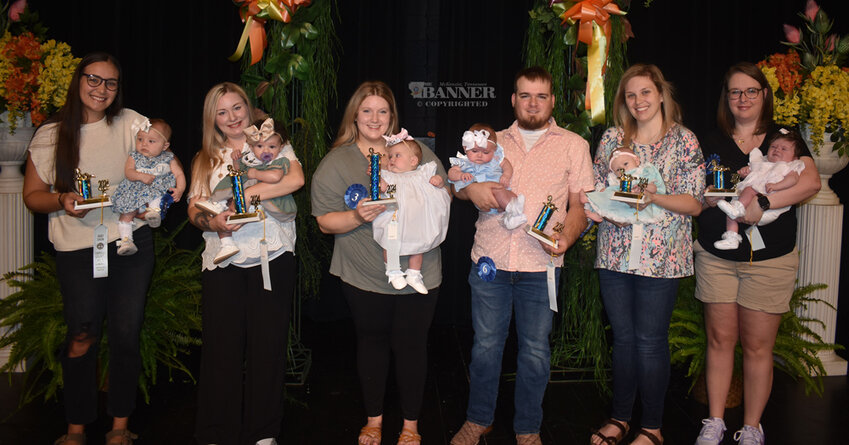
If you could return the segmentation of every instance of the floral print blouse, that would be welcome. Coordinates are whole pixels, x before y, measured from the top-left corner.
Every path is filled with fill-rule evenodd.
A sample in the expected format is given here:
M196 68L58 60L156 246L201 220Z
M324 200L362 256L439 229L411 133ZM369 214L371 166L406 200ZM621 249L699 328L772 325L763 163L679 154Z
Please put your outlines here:
M633 226L619 227L605 220L599 225L596 267L619 272L659 278L676 278L693 275L692 217L664 210L660 222L643 225L643 238L638 269L628 270ZM705 184L705 169L703 156L696 137L692 132L680 125L673 125L660 140L650 145L643 145L632 141L630 148L640 157L641 163L650 163L658 167L669 195L689 194L702 201ZM593 167L597 191L608 186L607 180L609 171L608 163L611 152L622 145L623 129L613 126L605 131L597 149Z

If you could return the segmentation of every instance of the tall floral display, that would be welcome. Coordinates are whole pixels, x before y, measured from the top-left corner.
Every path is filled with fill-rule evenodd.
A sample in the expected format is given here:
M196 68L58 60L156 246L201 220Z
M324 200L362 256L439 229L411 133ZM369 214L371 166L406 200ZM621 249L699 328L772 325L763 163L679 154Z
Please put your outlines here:
M814 198L800 206L798 213L799 225L797 239L800 261L797 279L800 287L821 282L828 286L812 291L812 299L806 306L795 309L801 319L817 321L809 323L810 329L826 343L833 343L836 335L836 326L843 217L843 207L837 196L829 187L829 178L849 163L847 136L849 128L849 69L845 66L849 55L849 35L841 36L831 33L833 22L814 0L807 0L805 11L798 14L803 26L784 25L786 41L782 43L790 47L787 53L772 54L759 64L775 94L775 119L777 123L798 129L807 141L820 175L821 189ZM836 355L833 350L825 349L816 354L823 366L810 372L818 374L843 375L847 374L847 362Z

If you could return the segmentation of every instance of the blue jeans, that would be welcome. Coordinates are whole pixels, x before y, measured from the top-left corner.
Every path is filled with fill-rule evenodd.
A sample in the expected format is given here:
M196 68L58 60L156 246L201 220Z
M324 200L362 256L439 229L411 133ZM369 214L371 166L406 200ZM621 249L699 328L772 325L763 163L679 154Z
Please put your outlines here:
M668 344L668 329L679 283L679 279L647 277L599 269L600 288L604 304L613 332L613 397L611 418L630 422L637 391L641 396L643 428L661 428L665 395L668 384L670 371L670 356Z
M472 322L475 334L470 367L470 392L467 413L467 421L487 427L493 423L496 404L504 345L508 334L512 314L515 310L518 341L517 373L514 400L515 405L514 430L516 434L538 433L542 420L542 403L550 372L550 357L549 336L552 325L552 312L549 307L546 278L546 272L521 272L497 271L494 281L485 282L477 274L477 266L473 264L468 278L471 288L471 304ZM559 284L559 267L554 275Z

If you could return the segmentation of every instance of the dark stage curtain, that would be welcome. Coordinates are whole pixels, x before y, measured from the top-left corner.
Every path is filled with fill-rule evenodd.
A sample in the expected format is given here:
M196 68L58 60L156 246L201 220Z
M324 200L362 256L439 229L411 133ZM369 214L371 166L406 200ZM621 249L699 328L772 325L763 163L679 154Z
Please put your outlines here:
M398 101L402 125L418 136L435 133L435 150L444 163L458 149L461 132L474 122L490 122L496 129L506 128L513 120L510 103L513 75L522 65L522 48L531 1L369 1L337 0L337 33L339 37L338 103L328 114L333 134L348 98L360 82L377 78L390 84ZM69 43L77 56L100 49L116 55L124 66L125 105L149 116L165 118L174 128L172 147L186 168L199 145L203 96L210 86L224 80L239 81L239 65L227 61L243 28L231 1L205 1L186 7L176 3L160 1L138 2L95 0L74 2L32 2L49 30L49 37ZM713 127L721 77L727 67L740 60L756 61L773 52L784 50L781 23L801 25L796 13L805 9L805 0L755 0L728 2L656 0L646 9L641 1L632 1L629 15L636 38L628 41L630 62L656 63L675 86L683 108L685 124L698 133ZM455 202L448 240L444 245L444 286L436 320L463 323L468 319L468 294L466 280L476 211L467 202ZM485 106L426 104L412 94L410 82L430 82L432 87L471 84L494 88L494 97L484 100ZM845 0L823 0L818 3L837 20L835 31L849 33L849 15L845 14ZM847 344L849 302L842 291L837 340ZM832 179L832 187L847 201L846 170ZM36 251L49 249L43 217L37 228ZM181 239L184 246L196 245L201 239L195 228L188 228ZM170 228L185 218L185 206L178 206L165 222ZM845 259L842 265L842 283L849 283ZM844 236L844 259L849 248Z

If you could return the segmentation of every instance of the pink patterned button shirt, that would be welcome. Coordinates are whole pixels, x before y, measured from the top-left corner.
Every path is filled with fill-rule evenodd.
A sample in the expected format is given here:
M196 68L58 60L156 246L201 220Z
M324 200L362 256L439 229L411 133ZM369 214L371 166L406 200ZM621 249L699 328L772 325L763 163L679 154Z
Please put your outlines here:
M594 185L592 166L588 143L580 136L556 125L551 117L549 128L530 150L526 150L517 122L497 134L498 142L503 146L505 157L513 164L514 172L510 186L512 191L525 196L524 212L529 222L535 221L549 195L557 208L546 227L545 232L550 233L556 223L565 220L569 192L592 191ZM529 272L543 272L551 257L542 248L536 239L527 234L524 227L508 230L499 223L500 214L489 214L481 212L476 225L476 234L470 257L476 263L481 256L490 256L498 270ZM554 259L556 267L562 265L563 256ZM571 210L583 212L583 207Z

